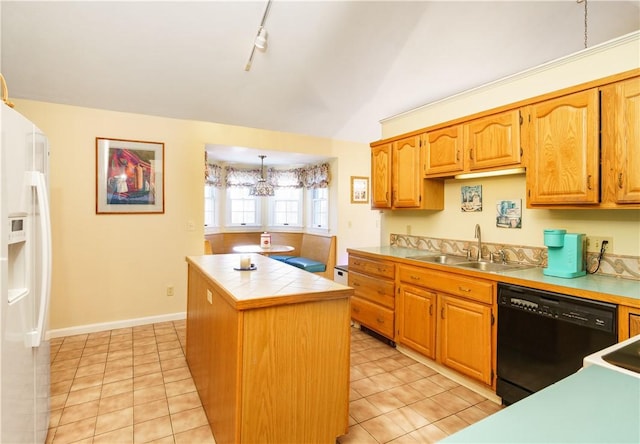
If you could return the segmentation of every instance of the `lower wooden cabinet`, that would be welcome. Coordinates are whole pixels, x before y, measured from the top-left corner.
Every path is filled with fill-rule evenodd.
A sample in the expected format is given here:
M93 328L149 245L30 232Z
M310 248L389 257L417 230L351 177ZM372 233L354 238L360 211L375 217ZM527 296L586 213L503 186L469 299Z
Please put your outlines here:
M618 313L619 319L619 341L621 341L640 334L640 308L629 307L620 305Z
M493 385L494 349L495 335L493 314L495 286L494 282L424 268L399 265L398 270L399 287L396 308L396 342L412 349L436 361L489 386Z
M397 319L397 337L396 341L409 347L432 359L436 359L436 327L437 297L436 293L426 290L411 286L404 285L400 285L399 296L398 303L396 307Z
M488 385L492 385L491 344L492 315L490 306L443 294L440 298L440 312L438 333L440 348L440 362L445 365Z
M394 312L396 308L395 298L395 264L391 262L349 254L349 268L348 285L354 288L354 294L351 301L351 316L353 320L393 341L394 337L395 319Z

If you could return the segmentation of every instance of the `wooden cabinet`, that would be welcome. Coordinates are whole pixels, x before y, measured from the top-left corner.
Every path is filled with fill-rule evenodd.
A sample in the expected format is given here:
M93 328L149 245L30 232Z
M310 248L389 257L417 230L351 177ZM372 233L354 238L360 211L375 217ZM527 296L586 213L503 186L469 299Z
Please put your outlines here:
M569 204L599 204L599 93L597 87L588 90L531 105L529 109L529 117L526 127L528 140L531 151L528 157L527 170L527 205L531 207L538 205Z
M640 204L640 78L633 78L628 80L601 87L601 145L602 167L602 207L627 207L631 204Z
M425 180L421 169L423 148L422 135L415 135L392 142L371 146L372 207L373 208L388 209L423 209L442 210L444 206L444 184L442 180L434 179Z
M492 385L491 346L491 340L492 310L490 306L474 302L442 293L440 297L440 313L438 333L440 346L440 362L445 365L488 385Z
M467 165L465 169L469 171L487 170L505 167L516 167L521 165L522 151L520 141L520 133L521 119L520 110L517 109L476 119L464 124L464 144L466 156L465 161Z
M428 132L425 136L425 140L424 173L426 177L455 174L463 171L464 167L463 126L460 124Z
M399 140L393 144L393 156L392 163L393 167L392 182L392 205L396 208L415 208L420 207L422 196L422 185L423 181L421 168L421 148L422 136L418 135Z
M408 285L400 284L397 311L397 337L396 342L403 344L419 352L425 356L432 359L436 359L436 348L435 344L436 336L436 326L437 296L434 292Z
M424 268L402 265L398 265L399 299L396 310L397 342L413 349L459 372L490 386L494 383L492 379L494 363L493 343L495 334L493 313L495 286L494 282Z
M520 110L514 109L428 132L425 136L424 171L425 177L448 176L470 172L487 171L511 167L518 167L522 165L521 133L520 129L522 120Z
M392 203L391 199L392 173L391 165L392 157L392 143L387 143L382 145L372 146L371 151L371 173L372 183L371 188L372 204L372 208L390 208Z
M640 334L640 308L637 308L620 305L618 310L619 324L619 341L621 341Z
M395 264L387 261L367 258L349 254L349 266L348 285L354 289L354 294L351 301L351 319L391 340L394 340L395 283Z

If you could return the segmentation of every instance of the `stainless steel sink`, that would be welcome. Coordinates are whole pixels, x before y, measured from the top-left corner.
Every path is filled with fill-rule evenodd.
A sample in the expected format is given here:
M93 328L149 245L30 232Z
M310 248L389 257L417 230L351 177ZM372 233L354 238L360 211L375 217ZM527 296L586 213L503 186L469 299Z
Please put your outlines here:
M529 265L517 264L509 264L499 263L480 261L472 261L470 262L461 262L454 264L458 267L468 268L488 272L494 272L509 271L525 269L533 267Z
M467 261L465 257L451 255L441 254L434 254L430 255L410 256L406 258L416 260L427 262L442 264L452 265Z

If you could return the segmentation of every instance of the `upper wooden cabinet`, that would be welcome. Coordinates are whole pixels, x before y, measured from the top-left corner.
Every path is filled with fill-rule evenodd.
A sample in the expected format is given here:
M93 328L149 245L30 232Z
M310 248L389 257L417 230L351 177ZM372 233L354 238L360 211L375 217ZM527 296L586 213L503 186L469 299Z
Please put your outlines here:
M442 210L444 206L444 183L440 180L425 180L421 169L423 154L423 135L415 135L398 140L394 142L372 146L372 174L372 208L411 209L425 209Z
M474 172L484 170L493 170L508 167L516 167L521 165L522 151L520 141L520 134L521 118L519 109L516 109L476 119L463 123L427 132L425 138L424 173L426 177L449 176L466 172Z
M392 166L393 170L392 179L392 205L397 208L414 208L420 206L422 182L422 173L420 169L421 161L421 146L422 136L418 135L399 140L394 143L392 153Z
M392 172L391 168L392 152L392 143L385 144L371 147L371 153L372 203L372 208L391 208L391 182Z
M601 145L602 167L602 206L621 207L640 203L640 78L635 78L606 86L601 88Z
M535 104L530 106L528 123L525 127L531 152L528 159L527 172L527 206L555 204L599 204L599 151L598 147L599 125L599 93L597 88L587 90Z
M520 165L522 152L520 141L520 131L521 119L520 112L518 109L473 120L468 123L464 124L464 142L467 165L466 169L473 171L483 169L493 169L499 167Z
M464 155L463 148L463 127L461 124L452 126L429 132L425 136L425 151L424 172L425 176L442 174L443 173L455 173L462 172L464 167L463 164Z

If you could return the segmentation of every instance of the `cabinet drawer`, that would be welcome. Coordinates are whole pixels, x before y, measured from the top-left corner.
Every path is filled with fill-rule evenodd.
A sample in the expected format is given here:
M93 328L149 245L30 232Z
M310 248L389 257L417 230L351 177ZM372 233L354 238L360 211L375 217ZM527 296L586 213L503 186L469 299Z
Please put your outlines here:
M391 262L380 261L349 255L349 272L353 271L387 278L394 279L395 275L395 265Z
M351 297L351 315L352 319L390 339L394 339L394 312L391 310L357 297Z
M395 305L395 299L394 295L395 287L394 282L376 277L373 277L353 272L349 272L348 285L354 288L354 295L361 298L367 299L370 301L387 307L393 309Z
M457 274L406 266L399 266L399 279L404 282L412 284L477 301L489 304L493 304L494 283L478 279L468 278Z

